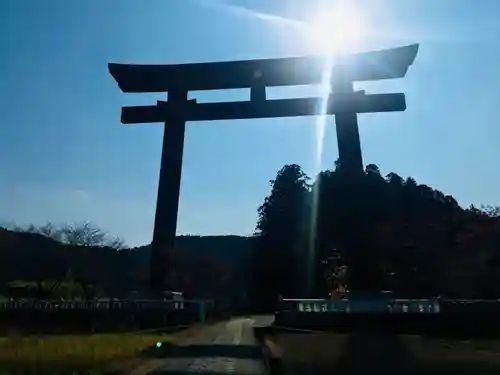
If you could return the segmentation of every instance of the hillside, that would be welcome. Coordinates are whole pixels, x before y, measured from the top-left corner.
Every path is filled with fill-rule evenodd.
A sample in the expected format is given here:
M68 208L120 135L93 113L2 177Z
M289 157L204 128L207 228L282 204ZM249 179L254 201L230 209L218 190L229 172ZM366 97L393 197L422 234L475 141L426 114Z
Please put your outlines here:
M273 303L279 295L302 296L306 293L324 296L337 289L390 290L401 296L422 296L439 295L454 298L497 298L500 294L500 207L462 208L454 197L417 181L411 177L404 178L392 172L383 177L377 165L369 164L354 189L338 167L319 173L313 181L296 165L286 165L278 173L258 212L255 237L225 236L179 236L172 252L172 261L168 284L194 298L218 297L245 300L250 293L255 303ZM35 283L72 278L84 287L86 296L103 295L124 296L132 291L148 289L150 246L124 249L120 241L107 235L87 222L80 226L68 225L58 228L48 225L44 227L0 231L0 294L9 293L9 283L18 280Z
M16 232L0 228L0 287L3 295L6 291L7 283L16 280L37 282L41 280L62 280L70 269L75 278L89 284L99 285L102 294L121 295L137 289L146 288L149 271L149 260L151 248L149 245L130 249L117 250L107 247L89 247L64 245L56 241L38 234ZM245 284L244 271L250 255L250 238L235 236L181 236L177 238L176 251L176 264L184 279L188 279L192 293L196 296L215 288L215 276L220 273L215 268L226 268L231 274L232 282L228 283L228 292Z

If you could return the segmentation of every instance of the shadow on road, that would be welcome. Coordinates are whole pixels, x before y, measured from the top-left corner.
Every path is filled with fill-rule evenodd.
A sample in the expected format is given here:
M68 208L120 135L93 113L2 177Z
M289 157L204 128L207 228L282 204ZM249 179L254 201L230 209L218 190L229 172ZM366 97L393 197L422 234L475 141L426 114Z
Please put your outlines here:
M175 367L180 366L180 369L168 369L168 366L154 370L149 374L154 375L188 375L194 372L198 374L217 375L226 375L229 373L232 375L239 375L260 374L260 370L256 372L254 366L252 372L238 373L237 368L232 367L230 364L233 360L238 359L254 361L264 361L262 347L253 345L233 345L221 344L199 345L201 344L185 345L165 344L160 347L151 347L141 353L141 358L166 360L171 359ZM212 364L217 362L221 359L224 367L224 362L228 361L228 372L220 372L209 370ZM203 359L202 363L198 365L195 370L189 368L190 365L195 364L197 359Z
M178 371L160 370L156 370L154 371L149 373L148 375L192 375L193 373L194 372L188 371ZM225 372L203 371L196 371L195 373L198 375L248 375L248 373L229 372Z
M221 357L241 359L262 359L263 356L261 347L249 345L224 345L220 344L202 345L186 345L164 344L160 347L150 347L141 353L141 357L148 358L196 358L217 357Z
M271 375L300 374L324 375L337 373L363 375L376 371L386 375L399 374L412 374L419 375L427 373L460 375L475 373L487 375L500 374L500 359L495 359L496 353L485 354L479 351L470 350L454 343L442 347L422 345L418 348L401 337L395 334L377 334L355 333L347 335L325 334L321 335L274 332L257 333L262 343L273 343L267 346L270 358Z

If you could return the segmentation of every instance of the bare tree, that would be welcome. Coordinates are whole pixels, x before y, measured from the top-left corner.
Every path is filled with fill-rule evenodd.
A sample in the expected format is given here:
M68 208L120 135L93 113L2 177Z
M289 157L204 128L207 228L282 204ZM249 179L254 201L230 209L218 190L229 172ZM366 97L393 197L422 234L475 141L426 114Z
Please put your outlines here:
M28 233L35 234L39 234L44 236L61 242L61 229L56 227L49 221L44 224L45 225L40 226L36 226L32 224L25 226L20 226L14 223L10 223L4 227L15 232Z
M490 217L500 217L500 206L483 205L480 209L483 213Z
M16 225L15 223L8 223L4 226L10 230L17 232L37 234L54 240L64 245L88 248L97 247L107 247L112 249L119 250L126 248L123 240L118 237L110 236L105 232L92 223L88 222L60 225L55 225L49 221L40 226L31 225L23 226ZM48 293L53 296L57 289L62 285L68 274L72 274L72 280L80 285L86 298L95 293L95 286L90 284L89 275L86 276L80 264L83 258L87 257L87 261L93 257L93 251L69 251L63 248L56 249L58 259L61 263L60 265L66 269L65 276L61 274L49 288ZM45 273L41 273L37 280L38 290L36 295L41 295L44 290Z
M97 227L92 224L88 222L85 222L81 224L67 224L63 226L62 231L62 242L68 245L77 246L91 247L98 246L104 246L106 238L106 233Z
M87 247L107 247L118 250L126 248L123 238L111 236L90 222L67 224L60 226L55 226L52 222L48 221L39 227L32 224L23 227L13 223L7 223L2 226L8 229L17 232L30 233L39 234L67 245Z
M4 228L5 229L15 232L25 232L29 233L33 230L34 226L32 225L25 227L19 225L12 221L8 221L6 222L2 222L2 224L0 226Z
M121 250L126 248L126 246L122 238L118 237L107 237L105 240L105 246L112 248L116 250Z
M43 225L37 228L35 232L44 236L58 241L61 242L62 233L61 228L58 228L55 226L49 221Z
M85 222L80 224L66 225L60 230L61 234L61 242L62 242L68 245L88 247L109 247L118 250L125 248L124 242L121 238L109 236L108 234L90 222Z

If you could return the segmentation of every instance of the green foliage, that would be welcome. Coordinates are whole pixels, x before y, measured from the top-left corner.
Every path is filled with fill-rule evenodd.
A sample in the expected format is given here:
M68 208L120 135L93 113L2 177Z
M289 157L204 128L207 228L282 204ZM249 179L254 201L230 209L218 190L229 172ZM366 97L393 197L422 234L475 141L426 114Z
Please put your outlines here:
M309 230L307 217L309 213L310 199L310 187L308 183L309 179L298 165L287 165L278 171L276 178L271 181L271 192L260 207L258 211L258 219L254 241L254 246L258 249L253 260L254 286L254 298L261 301L266 307L270 308L278 295L295 295L301 292L305 280L299 276L302 269L300 265L303 260L301 250L309 245Z
M363 177L354 183L345 180L337 164L336 169L320 172L310 187L308 178L298 166L284 166L272 183L272 190L260 208L255 239L256 251L254 262L262 264L254 266L255 293L270 300L279 295L300 296L304 291L298 284L305 285L304 275L313 276L316 287L315 295L325 295L340 281L357 290L391 290L403 296L417 295L421 296L440 295L466 298L497 297L500 292L500 239L499 208L489 207L462 209L454 198L424 184L420 184L412 177L404 178L395 173L389 173L384 179L377 165L367 164Z
M63 299L67 300L74 299L82 299L86 297L85 291L82 285L69 276L64 281L52 280L29 281L19 280L15 280L8 283L8 289L6 293L7 296L13 298L32 298Z

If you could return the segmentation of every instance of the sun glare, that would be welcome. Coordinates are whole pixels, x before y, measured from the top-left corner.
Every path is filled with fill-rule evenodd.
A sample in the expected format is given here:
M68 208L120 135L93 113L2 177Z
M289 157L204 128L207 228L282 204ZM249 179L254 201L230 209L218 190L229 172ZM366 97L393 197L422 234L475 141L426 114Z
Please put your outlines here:
M325 9L319 9L307 23L307 39L316 53L320 54L335 55L349 53L359 48L364 35L363 21L359 9L352 5L352 2L338 1L335 5Z

